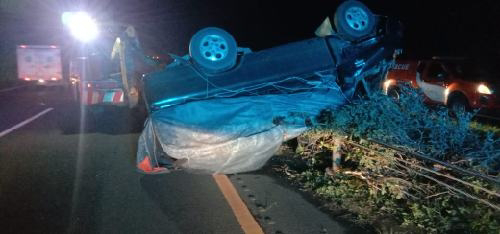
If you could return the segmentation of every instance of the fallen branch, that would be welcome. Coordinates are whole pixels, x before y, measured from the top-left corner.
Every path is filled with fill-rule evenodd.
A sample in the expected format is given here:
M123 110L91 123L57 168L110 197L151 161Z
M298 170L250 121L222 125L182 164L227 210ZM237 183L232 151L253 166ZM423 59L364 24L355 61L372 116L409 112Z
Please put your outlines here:
M362 172L350 171L343 171L342 173L347 175L351 175L356 176L362 179L371 187L375 188L380 191L383 190L376 185L375 185L373 180L371 180L363 175ZM407 196L417 200L419 199L415 196L405 191L400 191ZM397 186L399 186L398 184Z
M435 197L445 194L449 194L449 193L447 190L446 192L442 192L435 194L425 197L425 199L429 199Z
M396 160L410 164L415 167L437 175L445 177L454 180L463 184L474 188L482 191L489 194L500 198L500 194L494 191L489 190L480 186L475 185L471 183L465 181L449 175L443 174L433 170L420 166L408 161L401 158L395 157ZM377 151L361 145L351 141L347 141L347 143L351 144L368 151L374 152L380 155L381 156L386 156L381 153Z
M473 184L457 178L450 175L440 173L418 165L412 165L414 164L410 165L419 169L424 170L431 173L453 180L477 189L494 196L496 196L500 198L500 194L495 192ZM406 160L397 158L395 159L402 162L408 163Z
M456 188L447 184L432 177L416 171L412 169L401 164L397 165L400 166L408 170L408 171L412 171L417 174L435 182L451 190L459 193L469 198L480 202L493 208L497 210L500 210L500 207L497 205L489 202L489 201L479 198L464 191Z

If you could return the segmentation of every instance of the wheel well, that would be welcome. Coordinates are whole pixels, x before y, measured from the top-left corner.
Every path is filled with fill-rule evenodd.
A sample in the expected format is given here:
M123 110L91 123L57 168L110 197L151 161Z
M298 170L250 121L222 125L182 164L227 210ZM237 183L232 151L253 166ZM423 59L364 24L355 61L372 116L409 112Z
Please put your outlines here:
M386 91L386 93L388 96L391 91L396 91L399 95L401 92L401 88L397 85L392 85L388 87Z
M393 84L395 85L390 85L387 89L387 93L389 93L389 91L394 90L398 91L399 93L401 89L397 84Z

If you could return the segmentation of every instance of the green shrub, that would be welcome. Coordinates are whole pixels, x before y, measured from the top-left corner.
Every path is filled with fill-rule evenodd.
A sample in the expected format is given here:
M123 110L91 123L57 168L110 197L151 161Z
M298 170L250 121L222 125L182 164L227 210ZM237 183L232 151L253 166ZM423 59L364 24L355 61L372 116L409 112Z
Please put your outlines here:
M391 217L396 228L374 227L379 233L451 233L497 233L500 228L500 211L485 203L498 204L499 200L497 196L486 193L477 187L499 194L499 185L474 177L464 177L448 169L436 166L364 139L373 139L387 144L399 146L411 152L416 151L461 167L466 170L475 170L480 173L498 173L499 152L499 141L494 133L475 130L469 127L474 113L464 113L452 118L445 107L430 107L424 104L422 94L417 90L403 88L403 93L398 101L381 94L376 94L368 100L359 100L336 111L324 110L317 119L321 126L300 136L294 157L303 160L305 167L287 171L289 178L301 183L303 187L325 201L333 203L356 214L359 221L376 225L380 217ZM340 149L342 156L341 164L338 171L332 171L333 165L332 153ZM479 187L471 186L450 178L454 177ZM471 199L451 187L476 197ZM339 143L339 139L345 142L349 141L354 144ZM441 175L431 172L438 171Z
M498 173L500 169L500 141L493 132L481 133L470 128L471 122L475 112L458 114L456 117L452 117L447 108L440 106L429 107L424 101L423 95L420 91L405 87L401 88L403 95L396 101L389 97L380 93L374 94L370 99L357 101L335 112L332 117L325 117L328 113L323 111L318 120L328 120L325 127L355 137L378 140L385 143L398 146L429 155L441 160L449 160L453 158L465 158L469 160L472 166L476 166L491 173Z

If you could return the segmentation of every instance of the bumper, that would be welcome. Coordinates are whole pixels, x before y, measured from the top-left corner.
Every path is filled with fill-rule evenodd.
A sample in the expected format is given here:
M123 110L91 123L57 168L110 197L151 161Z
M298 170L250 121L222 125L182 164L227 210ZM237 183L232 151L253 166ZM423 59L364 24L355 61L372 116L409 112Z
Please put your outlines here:
M61 80L54 81L52 80L33 80L29 81L23 80L24 83L32 85L43 86L62 86L66 84L66 83Z
M481 95L476 98L471 104L471 107L475 109L480 109L479 113L483 115L498 116L500 116L500 97L494 94L490 95Z

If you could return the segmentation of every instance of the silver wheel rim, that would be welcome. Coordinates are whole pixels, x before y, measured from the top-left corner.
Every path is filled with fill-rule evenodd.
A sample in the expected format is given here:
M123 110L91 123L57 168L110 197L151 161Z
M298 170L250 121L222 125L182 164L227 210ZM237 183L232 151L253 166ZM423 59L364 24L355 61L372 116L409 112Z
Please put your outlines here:
M363 9L359 7L350 7L352 8L348 8L345 14L345 18L348 25L353 29L357 31L362 31L368 28L369 20L369 18L367 12Z
M218 61L222 60L227 57L228 53L228 44L226 40L222 37L218 35L207 35L202 38L200 46L200 50L202 57L208 60L213 61Z

